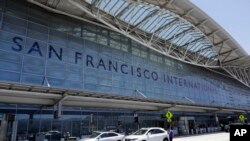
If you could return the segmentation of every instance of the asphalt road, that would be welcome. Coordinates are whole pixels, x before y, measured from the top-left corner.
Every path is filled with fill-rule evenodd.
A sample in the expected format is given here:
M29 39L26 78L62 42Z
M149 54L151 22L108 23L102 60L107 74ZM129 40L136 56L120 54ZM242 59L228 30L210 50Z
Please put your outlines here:
M212 134L198 135L194 136L182 137L177 137L172 140L175 141L229 141L229 133L228 133L222 132L224 133L216 133Z

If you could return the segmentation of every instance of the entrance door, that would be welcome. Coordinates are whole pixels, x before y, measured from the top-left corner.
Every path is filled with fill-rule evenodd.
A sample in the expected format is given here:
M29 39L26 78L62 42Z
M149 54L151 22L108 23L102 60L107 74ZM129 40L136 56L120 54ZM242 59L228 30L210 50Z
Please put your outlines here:
M195 126L195 121L193 120L188 120L189 134L194 134L195 130L194 132Z
M185 135L195 133L193 132L192 132L191 128L194 129L194 125L195 121L194 119L196 118L192 117L180 117L180 120L178 122L178 129L181 135Z

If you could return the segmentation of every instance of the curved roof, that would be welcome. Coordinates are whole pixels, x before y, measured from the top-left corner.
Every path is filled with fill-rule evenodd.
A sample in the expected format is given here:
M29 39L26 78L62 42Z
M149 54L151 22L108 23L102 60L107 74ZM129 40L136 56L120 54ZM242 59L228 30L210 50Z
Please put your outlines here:
M214 68L222 68L232 76L250 88L250 74L249 70L250 66L250 57L232 37L219 25L211 18L188 0L116 0L55 0L27 0L30 2L56 12L63 14L72 16L81 19L87 19L92 21L97 20L111 29L119 32L145 46L160 53L187 63L200 66Z

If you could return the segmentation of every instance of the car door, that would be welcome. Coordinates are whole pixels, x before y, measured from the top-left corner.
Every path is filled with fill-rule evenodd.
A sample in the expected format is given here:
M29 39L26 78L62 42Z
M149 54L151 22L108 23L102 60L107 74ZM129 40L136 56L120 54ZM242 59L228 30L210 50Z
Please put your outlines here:
M148 141L159 141L157 138L156 133L155 135L155 130L153 129L151 129L147 134Z
M148 140L151 141L163 141L163 136L164 132L158 129L153 129L149 131L150 133L148 136Z
M157 140L162 141L163 141L164 138L167 138L167 135L165 131L159 129L155 129L154 131L155 137L156 135Z
M110 141L114 141L121 140L119 137L119 135L115 133L109 133L109 135Z
M103 133L98 140L99 141L109 141L109 137L108 133Z
M116 138L119 136L117 134L113 133L104 133L100 136L99 141L116 141Z

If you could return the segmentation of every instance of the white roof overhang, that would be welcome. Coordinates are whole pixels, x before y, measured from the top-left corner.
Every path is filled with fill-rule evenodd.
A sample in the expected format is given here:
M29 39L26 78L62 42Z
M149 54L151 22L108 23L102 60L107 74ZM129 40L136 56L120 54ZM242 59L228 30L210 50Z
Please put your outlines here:
M64 106L79 106L86 107L105 108L124 109L128 109L148 111L169 111L167 110L175 111L179 111L186 112L184 111L197 112L224 113L229 113L227 112L236 113L245 113L250 112L248 108L237 108L226 106L222 106L211 104L204 104L192 103L188 101L174 101L154 99L150 99L142 97L136 96L129 96L119 95L107 93L98 93L87 91L67 89L50 87L31 85L27 85L15 83L4 82L0 82L0 102L3 103L31 104L47 106L47 107L54 106L59 103Z

